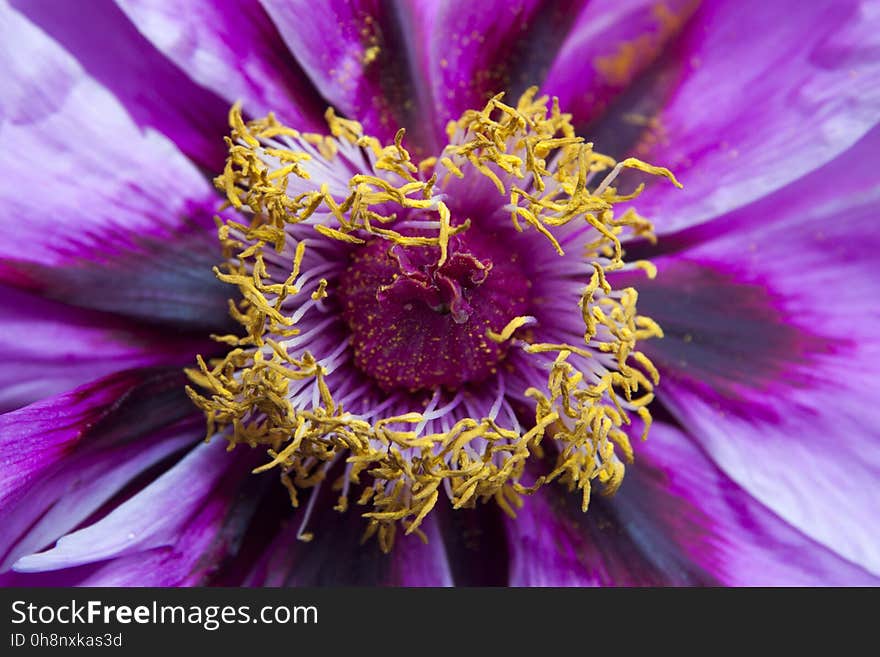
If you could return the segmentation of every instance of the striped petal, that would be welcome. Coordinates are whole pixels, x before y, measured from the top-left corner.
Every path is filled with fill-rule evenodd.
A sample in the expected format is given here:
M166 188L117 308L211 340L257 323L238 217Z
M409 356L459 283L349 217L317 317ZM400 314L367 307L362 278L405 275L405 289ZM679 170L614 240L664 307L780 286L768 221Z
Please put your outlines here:
M116 0L118 4L136 27L160 51L196 82L222 96L230 104L243 100L244 111L257 117L274 111L286 124L301 130L326 130L322 115L324 110L318 94L298 65L263 9L251 0L175 0Z
M240 485L248 475L253 459L250 453L229 454L222 440L196 447L172 468L96 522L62 537L52 549L21 557L14 564L15 570L23 573L63 569L136 555L140 557L142 566L120 570L120 566L132 566L132 561L109 566L113 577L106 573L97 581L145 585L172 585L195 584L208 576L224 553L217 544L228 521L239 522L230 515ZM227 538L233 539L244 530L240 527ZM93 573L88 584L94 584L97 578ZM153 568L164 568L170 571L165 573Z
M4 527L0 547L0 558L5 561L4 569L21 554L43 547L84 520L140 473L198 437L201 426L180 424L184 419L193 416L192 409L182 390L183 374L175 370L144 369L121 372L66 393L0 416L0 520Z
M4 27L4 44L16 57L15 62L19 67L28 62L34 72L54 48L60 46L67 50L89 76L111 94L139 128L156 130L175 143L194 162L212 171L222 168L225 155L222 138L226 131L226 116L229 104L213 91L196 84L151 44L111 0L92 0L74 3L49 0L11 0L10 6L41 29L40 36L36 36L33 28L20 26L20 20ZM70 82L59 75L54 81L58 84L46 86L38 77L34 79L31 89L35 96L54 96L57 103L63 96L62 90L70 87ZM30 47L44 51L36 58L21 47L26 40ZM58 45L39 44L53 39ZM13 13L4 5L2 13ZM11 70L4 64L4 71Z
M131 119L121 104L68 54L20 15L5 7L0 12L6 37L0 57L4 71L0 125L7 155L0 166L0 221L5 235L0 248L0 281L75 305L133 316L143 320L201 329L222 327L226 316L226 293L210 269L220 258L212 217L218 203L209 181L165 137L153 131L142 131Z
M131 368L159 365L190 365L193 361L193 354L209 352L217 347L205 339L155 331L104 313L86 310L42 298L0 285L0 349L4 354L0 367L0 411L10 410L65 391L107 374Z
M880 8L875 2L826 0L805 4L791 0L769 3L752 0L723 0L702 5L657 74L671 78L665 101L659 111L640 118L650 126L635 152L645 159L673 170L684 185L684 191L664 189L662 185L651 185L637 201L638 210L656 222L659 232L669 232L710 220L756 200L817 169L849 148L880 120L880 32L876 29Z
M876 225L880 204L877 169L854 164L871 160L880 144L880 129L876 129L841 158L775 194L710 223L661 240L659 248L667 254L655 260L660 272L654 281L640 283L639 309L663 325L667 336L644 347L663 374L658 396L729 477L805 535L871 572L880 575L880 554L875 537L880 494L875 484L880 478L880 329L880 311L869 301L880 297L876 255L880 247Z
M371 0L329 2L318 12L307 0L261 0L289 48L324 99L339 112L362 123L367 133L389 143L400 126L408 130L408 144L425 151L433 151L435 146L430 130L433 111L427 91L423 42L431 25L435 2L413 3L383 3Z

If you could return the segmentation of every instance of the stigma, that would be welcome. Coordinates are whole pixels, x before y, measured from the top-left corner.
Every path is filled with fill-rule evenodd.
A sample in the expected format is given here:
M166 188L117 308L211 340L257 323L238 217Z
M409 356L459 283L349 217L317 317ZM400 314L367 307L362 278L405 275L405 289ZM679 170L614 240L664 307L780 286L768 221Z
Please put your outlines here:
M375 238L352 254L351 263L340 278L339 293L343 316L349 326L355 364L384 390L401 388L412 391L442 387L457 388L467 383L477 384L494 374L509 345L490 340L489 332L502 330L508 321L528 310L528 281L518 265L518 255L498 245L471 225L469 230L450 239L447 257L441 265L438 246L404 246Z
M632 209L616 216L614 205L638 196L643 184L629 194L618 194L615 181L626 167L678 183L668 170L631 158L616 163L574 133L569 117L531 88L512 106L497 96L448 125L449 145L437 156L415 163L405 147L403 130L387 145L365 134L359 123L327 111L329 135L301 133L269 117L245 122L237 105L230 112L229 158L216 183L240 218L218 224L226 261L216 268L217 276L240 292L229 308L242 333L215 337L231 347L226 357L190 369L189 395L207 417L208 437L265 449L269 460L255 472L277 470L296 507L302 490L311 488L299 538L308 541L307 521L324 482L339 493L337 510L347 510L352 494L367 520L365 536L376 535L383 550L390 550L398 527L413 534L443 497L456 509L492 500L513 516L523 496L555 480L580 493L586 511L594 481L609 493L620 485L626 460L633 458L626 426L637 416L647 433L657 371L637 347L639 341L663 335L656 323L637 314L635 289L613 290L605 273L634 267L654 276L650 262L625 263L621 237L651 235L651 224ZM527 466L543 453L554 454L556 464L540 474Z

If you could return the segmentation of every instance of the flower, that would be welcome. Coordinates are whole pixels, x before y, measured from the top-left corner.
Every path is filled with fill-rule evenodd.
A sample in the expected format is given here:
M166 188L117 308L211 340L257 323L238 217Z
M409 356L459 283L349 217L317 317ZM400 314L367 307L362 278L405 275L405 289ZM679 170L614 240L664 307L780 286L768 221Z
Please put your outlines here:
M1 9L5 77L0 126L7 152L0 184L7 238L0 247L3 339L0 494L3 583L120 585L380 583L417 584L876 584L880 561L873 536L877 492L877 312L864 302L876 296L877 173L857 164L876 155L880 141L876 9L871 3L747 4L740 2L524 3L490 12L474 3L331 4L319 12L291 2L158 3L124 0L77 5L14 1ZM280 475L298 509L266 470Z
M217 277L237 287L242 299L230 309L246 334L217 336L232 349L210 366L200 356L187 393L208 418L208 438L226 438L231 445L268 445L271 462L254 470L258 473L278 465L294 506L299 506L299 488L313 488L298 539L312 540L305 528L322 485L338 465L339 512L347 510L353 486L360 505L372 504L366 538L377 533L382 550L391 551L398 524L415 533L444 494L456 509L492 498L513 518L521 496L557 478L580 492L586 512L594 479L612 493L620 484L624 468L615 445L632 461L632 448L623 427L633 414L648 426L657 370L636 347L639 340L663 335L653 320L636 314L634 287L612 290L605 273L641 267L654 274L649 262L623 263L619 236L625 229L644 235L651 225L632 211L615 218L613 206L638 194L620 196L612 184L626 166L675 179L669 171L629 158L617 164L575 135L568 117L530 88L514 107L496 97L449 125L450 144L438 156L414 163L403 145L404 128L387 147L363 133L361 124L326 114L332 137L285 128L273 116L245 123L237 106L231 112L230 156L217 184L246 219L222 223L219 233L227 263ZM556 465L529 487L520 482L525 467L543 452L545 438L557 447ZM591 180L604 171L604 180L591 187Z

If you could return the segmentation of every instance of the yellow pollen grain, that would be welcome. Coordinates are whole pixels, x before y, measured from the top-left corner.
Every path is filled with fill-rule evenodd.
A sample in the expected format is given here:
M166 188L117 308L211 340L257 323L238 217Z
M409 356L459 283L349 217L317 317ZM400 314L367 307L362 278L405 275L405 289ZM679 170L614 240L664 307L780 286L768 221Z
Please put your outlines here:
M380 52L380 46L375 45L366 49L363 54L362 58L362 62L364 65L368 65L375 61L378 57Z

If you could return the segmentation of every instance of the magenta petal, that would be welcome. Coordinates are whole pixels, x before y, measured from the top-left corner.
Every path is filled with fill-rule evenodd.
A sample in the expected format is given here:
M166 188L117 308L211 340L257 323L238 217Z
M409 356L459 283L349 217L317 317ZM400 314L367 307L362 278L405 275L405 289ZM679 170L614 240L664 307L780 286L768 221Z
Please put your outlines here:
M182 151L198 164L211 170L221 169L226 151L221 140L226 131L228 103L212 92L196 84L152 46L137 30L112 0L90 0L86 2L56 2L52 0L13 0L11 5L72 54L88 75L113 94L140 129L155 129L177 144ZM20 48L23 39L34 41L34 28L8 26L3 29L4 39L18 63L42 63L42 57L35 59ZM44 96L59 107L67 89L72 88L70 81L58 77L53 85L35 76L31 90L34 97ZM29 68L23 73L48 72L46 65L40 68ZM21 25L21 18L16 15L13 25ZM4 64L4 71L15 70ZM47 47L46 58L53 48Z
M436 517L426 518L420 528L425 534L428 542L424 543L414 536L402 537L393 557L392 574L388 582L401 586L424 587L453 586L451 570Z
M439 4L427 42L431 90L438 113L436 127L441 142L445 143L445 128L447 121L459 118L464 111L483 107L489 98L500 92L508 92L506 101L515 104L519 95L530 86L541 84L555 55L585 2L581 0L566 0L562 2L547 2L543 0L518 0L497 5L477 2L455 0Z
M638 210L656 222L659 232L669 232L708 220L767 195L838 156L880 120L880 59L876 54L880 45L876 4L833 0L802 3L791 0L769 3L758 0L724 0L704 4L695 15L668 66L679 66L679 79L662 111L655 118L657 128L639 150L640 157L673 170L684 185L683 191L654 184L638 199Z
M5 354L0 364L0 411L7 411L76 387L88 381L114 372L131 368L156 365L187 365L193 363L193 354L214 348L207 339L182 338L175 335L145 329L107 314L80 309L0 286L0 351Z
M667 337L644 346L662 373L658 395L724 472L774 512L809 537L873 573L880 573L880 552L876 539L876 511L880 506L880 415L880 331L880 312L870 300L880 298L877 255L880 248L876 223L880 208L876 168L857 165L875 155L880 131L876 130L845 156L781 191L704 227L670 238L670 246L682 251L656 260L660 271L656 280L640 285L639 309L663 325Z
M140 475L198 439L203 432L201 422L185 424L158 430L147 439L128 445L116 445L90 453L72 455L65 458L63 471L48 479L43 479L30 490L25 508L17 509L8 519L10 528L19 526L45 509L43 515L30 526L22 538L9 552L0 570L9 568L18 558L46 548L59 538L82 523Z
M324 109L316 92L288 50L274 26L262 8L251 0L198 0L194 1L142 0L116 0L141 33L194 80L221 95L230 104L240 100L246 113L257 117L273 111L287 124L302 130L327 130L322 117Z
M181 547L186 552L168 547L158 548L121 557L55 571L25 572L10 571L0 575L0 586L11 587L175 587L206 585L211 574L211 567L204 569L200 561L205 551L209 550L215 535L203 531L195 537L187 536Z
M649 440L637 446L636 464L628 469L620 504L632 518L633 526L648 526L649 530L660 532L694 563L725 585L740 586L779 586L878 585L880 579L812 540L791 526L726 476L687 436L668 424L653 426Z
M181 468L206 463L192 455L205 451L203 443L164 475L128 500L136 505L146 495L154 495L163 482L173 477L196 478L214 475L214 465L224 468L224 455L227 468L220 481L203 499L177 500L165 509L167 517L156 522L167 527L175 522L179 524L174 543L161 545L122 556L52 571L30 572L12 572L0 577L0 585L31 586L198 586L217 584L216 575L229 564L241 561L240 549L243 536L250 528L253 512L258 509L262 512L261 500L251 484L255 479L249 472L254 463L255 453L248 450L218 456L205 472L198 471L180 472ZM182 485L181 490L193 492L197 487ZM145 512L155 517L155 510L146 507ZM93 523L88 529L100 523Z
M334 502L331 496L323 494L306 529L315 536L309 543L297 539L305 507L295 510L286 525L266 548L244 582L245 586L449 586L453 584L450 566L436 518L428 516L421 527L428 539L427 545L414 535L409 536L397 535L393 552L387 555L381 553L375 539L361 546L360 537L367 525L354 508L343 514L331 509Z
M660 3L649 0L590 0L584 7L559 51L541 87L543 92L558 97L563 111L572 113L575 125L582 126L599 117L620 94L649 66L660 56L667 45L678 35L698 4L692 0L676 0Z
M621 489L609 499L594 495L588 513L581 513L571 495L559 487L527 499L516 520L507 521L511 553L511 586L679 585L780 586L877 585L879 579L793 528L720 471L682 432L665 423L656 423L647 442L636 445L636 463L629 466Z
M206 555L214 555L217 548L217 527L222 526L223 516L228 507L214 503L207 504L200 514L191 518L191 525L183 530L175 546L164 546L95 564L61 571L34 574L46 576L50 582L56 577L62 578L72 575L76 577L75 586L88 587L175 587L208 585L215 566L213 560L205 559ZM32 586L28 574L22 573L22 582Z
M518 510L516 519L506 519L510 559L509 586L675 586L713 584L714 580L663 535L649 536L654 520L646 514L635 521L618 510L619 499L594 496L587 513L581 513L579 496L568 492L561 487L551 486L524 500L524 506Z
M153 322L169 321L194 327L223 326L227 293L209 270L220 257L212 216L219 203L210 183L163 135L136 127L117 100L85 73L76 61L15 11L1 9L7 48L0 52L7 74L0 84L3 100L0 128L7 156L0 167L0 220L5 238L0 243L0 281L78 305L131 315Z
M324 99L340 113L363 124L366 132L389 142L400 127L406 127L408 144L418 151L432 154L439 149L434 132L433 110L424 45L434 27L432 18L435 10L434 0L419 3L333 0L316 11L314 4L305 0L261 0L291 51Z
M241 480L248 475L250 459L228 454L225 442L217 440L209 444L200 444L172 468L97 522L62 537L53 549L19 558L13 567L20 572L34 572L60 569L157 550L167 558L182 559L187 565L187 577L194 576L194 570L207 567L204 553L218 534ZM154 580L141 571L143 586ZM248 450L242 450L237 456L251 456Z
M39 549L59 536L45 531L50 525L63 532L73 527L126 484L132 477L181 446L196 439L201 430L183 427L178 422L193 414L191 405L182 390L183 374L176 370L143 369L121 372L69 392L0 416L0 520L4 528L0 542L0 559L9 558L9 548L20 542ZM59 516L54 508L67 508Z

